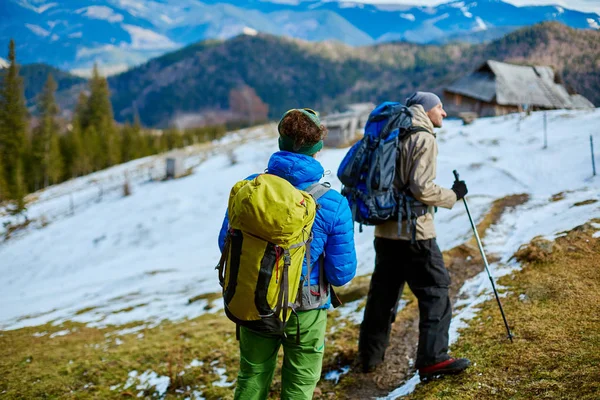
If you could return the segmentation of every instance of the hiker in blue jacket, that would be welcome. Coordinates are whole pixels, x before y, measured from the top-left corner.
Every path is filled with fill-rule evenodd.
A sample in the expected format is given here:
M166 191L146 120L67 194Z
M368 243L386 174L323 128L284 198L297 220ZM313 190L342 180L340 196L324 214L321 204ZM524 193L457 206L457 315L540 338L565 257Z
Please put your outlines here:
M267 399L276 367L278 350L283 344L284 352L281 399L312 399L313 392L320 378L324 348L327 314L331 301L329 297L319 302L315 310L298 311L298 319L290 318L285 329L286 335L282 337L263 334L242 326L240 330L240 367L234 399ZM347 283L355 276L357 263L354 243L353 220L347 200L335 190L328 190L316 201L319 205L312 230L313 238L310 247L311 272L310 284L318 293L320 273L320 258L323 257L323 270L327 282L337 287ZM284 114L278 125L280 150L272 155L268 163L267 173L276 175L285 179L297 188L303 190L320 181L324 174L324 168L314 157L322 148L326 129L312 109L292 109ZM219 245L222 252L228 227L228 218L226 214L219 236ZM300 343L296 343L296 331L300 324ZM305 258L301 276L306 277L307 270ZM252 175L247 179L252 179L258 175ZM305 286L309 283L304 278Z

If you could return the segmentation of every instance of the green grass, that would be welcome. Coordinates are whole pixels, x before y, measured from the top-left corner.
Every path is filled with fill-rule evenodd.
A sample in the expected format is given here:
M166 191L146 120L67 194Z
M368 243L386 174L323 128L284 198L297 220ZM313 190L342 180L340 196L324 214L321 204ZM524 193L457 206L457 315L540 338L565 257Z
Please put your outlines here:
M116 332L126 328L139 327L139 323L101 329L87 327L83 324L67 322L59 326L47 325L0 332L0 397L13 399L76 398L80 399L103 398L135 397L141 392L152 398L155 390L139 390L134 387L124 388L129 372L135 370L140 374L148 370L154 371L159 375L170 377L171 383L166 399L190 396L193 390L200 390L207 399L227 398L231 396L232 388L224 388L211 385L219 379L211 363L216 362L218 367L226 368L229 382L233 381L237 373L238 355L234 325L220 315L208 314L195 319L178 323L164 322L153 328L143 328L131 334L120 335ZM194 360L204 361L201 367L185 368ZM64 330L70 331L67 335L50 338L52 334ZM39 338L33 334L47 332Z
M600 267L600 240L591 236L595 229L587 225L571 231L568 235L557 240L549 257L547 251L531 249L521 252L528 260L521 271L501 279L499 283L507 288L509 295L501 300L515 338L513 345L507 341L501 317L495 299L483 304L477 316L461 334L459 339L452 349L454 353L471 359L473 366L461 375L443 378L418 387L409 399L600 399Z

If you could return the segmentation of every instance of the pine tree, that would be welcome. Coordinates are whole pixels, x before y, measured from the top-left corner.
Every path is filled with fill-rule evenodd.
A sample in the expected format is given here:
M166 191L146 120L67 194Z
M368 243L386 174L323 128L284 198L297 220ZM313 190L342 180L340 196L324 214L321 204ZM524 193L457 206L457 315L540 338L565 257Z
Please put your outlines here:
M71 167L71 176L74 177L80 176L91 170L90 157L85 150L85 146L84 139L80 122L75 117L72 122L72 129L69 136L71 156L73 161Z
M121 142L121 150L122 162L126 162L136 158L135 150L136 148L135 135L133 130L134 128L127 122L122 129L121 132L122 141Z
M110 102L110 94L107 80L99 74L97 66L95 64L90 84L90 95L88 99L85 122L85 130L92 125L100 138L100 154L96 154L96 159L99 164L96 168L104 168L119 162L121 158L120 152L121 152L120 136L118 131L115 126L112 106Z
M48 156L47 174L50 184L55 184L60 182L64 172L64 167L63 160L61 152L60 143L60 138L57 134L51 135Z
M27 117L27 110L25 104L22 79L19 75L19 68L16 62L15 43L11 38L9 46L8 60L10 64L4 75L0 91L0 158L3 162L3 169L6 198L15 201L15 212L20 212L24 210L24 202L25 186L23 180L23 160L26 141Z
M42 92L38 106L40 113L40 124L33 132L31 149L31 163L34 173L36 189L48 186L52 180L53 183L57 183L62 175L63 162L60 150L58 132L59 128L56 119L59 112L59 108L55 100L55 93L57 86L52 75L49 73L46 83Z
M8 199L7 190L7 188L4 180L4 176L2 156L2 151L0 151L0 203Z
M86 174L92 172L93 168L92 163L93 153L89 153L90 146L88 144L91 138L86 137L84 133L88 126L87 119L87 109L88 97L84 92L80 92L72 121L72 129L70 133L70 137L72 157L73 161L72 166L72 174L74 177Z

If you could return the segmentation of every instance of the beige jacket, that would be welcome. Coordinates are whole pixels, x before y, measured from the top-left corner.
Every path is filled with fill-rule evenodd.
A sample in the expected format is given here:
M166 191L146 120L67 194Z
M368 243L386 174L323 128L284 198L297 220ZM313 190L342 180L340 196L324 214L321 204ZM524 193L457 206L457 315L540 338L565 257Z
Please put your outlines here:
M417 227L416 240L426 240L436 237L434 222L434 206L451 209L457 200L456 195L451 189L442 188L433 182L436 177L436 169L438 150L434 126L421 105L414 105L409 108L413 113L413 126L425 127L428 132L419 132L412 135L403 142L400 159L397 161L395 186L401 188L408 181L410 191L416 199L430 206L429 212L417 219ZM398 233L398 221L390 221L375 227L375 236L390 239L411 240L411 236L407 228L407 221L404 220L400 237Z

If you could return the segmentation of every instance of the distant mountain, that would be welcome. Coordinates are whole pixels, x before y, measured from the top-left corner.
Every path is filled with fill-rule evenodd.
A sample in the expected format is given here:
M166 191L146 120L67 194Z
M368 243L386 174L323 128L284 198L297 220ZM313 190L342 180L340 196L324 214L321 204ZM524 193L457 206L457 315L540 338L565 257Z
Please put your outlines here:
M205 39L227 39L242 33L249 28L264 33L313 41L335 40L353 46L400 40L421 43L439 43L453 41L481 42L496 39L511 30L543 21L558 21L574 28L599 29L600 21L598 14L578 12L555 6L539 6L517 7L498 0L454 1L434 7L397 7L368 5L349 1L329 1L311 0L296 2L292 1L236 0L88 0L68 1L42 0L2 0L0 4L0 46L6 48L9 38L14 37L17 41L19 59L24 63L46 63L63 69L85 74L97 61L107 73L119 72L165 53Z
M240 35L228 40L207 40L159 57L129 71L109 78L115 116L118 121L132 121L136 111L145 125L163 127L172 125L181 117L197 117L230 111L232 91L254 94L269 106L270 117L276 118L289 108L303 106L315 107L324 112L330 112L350 102L402 100L413 90L424 89L439 93L454 80L474 69L488 59L518 63L551 65L562 75L567 86L591 100L595 105L600 105L600 76L597 65L600 55L600 31L576 30L557 23L543 23L516 31L488 44L451 43L443 45L422 45L404 42L384 43L371 46L354 47L332 42L315 43L263 34ZM85 88L85 80L43 65L24 65L21 70L25 80L26 96L31 106L48 72L52 72L59 83L58 101L63 109L73 108L79 92Z
M314 43L265 35L242 35L226 41L213 41L203 42L152 60L141 66L109 79L116 119L131 120L136 109L145 125L169 126L179 114L192 113L200 114L229 108L229 96L232 90L249 86L270 108L270 114L274 119L289 108L310 105L327 112L348 102L365 101L377 102L387 99L403 100L412 90L425 89L441 93L442 88L488 59L521 63L536 63L553 65L564 76L566 84L596 104L600 104L600 76L597 72L597 63L600 56L600 32L575 30L557 23L545 23L517 31L489 44L472 45L456 43L444 45L421 45L402 42L381 44L356 48L337 43Z

